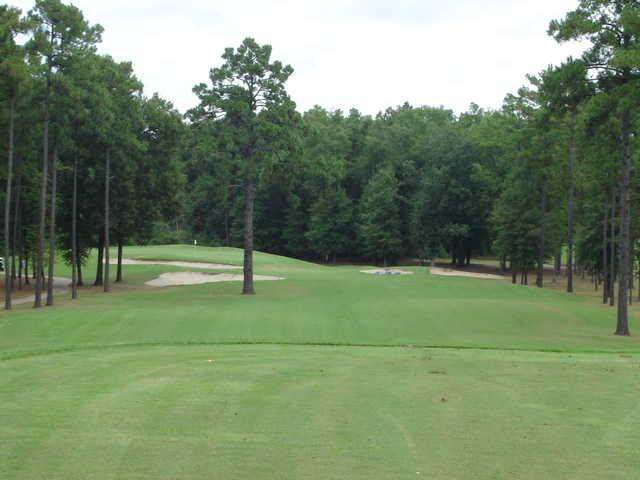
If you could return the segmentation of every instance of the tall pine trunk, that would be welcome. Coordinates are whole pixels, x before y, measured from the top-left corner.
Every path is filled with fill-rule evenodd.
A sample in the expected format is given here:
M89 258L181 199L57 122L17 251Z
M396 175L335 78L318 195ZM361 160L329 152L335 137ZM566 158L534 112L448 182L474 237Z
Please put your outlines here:
M540 206L540 219L539 234L538 257L538 270L536 284L538 288L544 288L544 266L546 234L545 215L546 217L546 196L545 189L543 184L542 188Z
M20 175L16 179L14 215L13 223L12 242L12 270L11 274L12 278L12 289L15 289L15 280L19 278L16 274L17 270L15 265L18 249L19 234L21 227L21 214L22 206L21 198L22 188Z
M568 226L567 237L568 250L567 267L568 274L567 283L567 293L573 293L573 274L574 246L573 230L574 228L574 207L575 185L575 161L576 143L575 136L576 114L574 113L571 120L571 128L569 148L569 166L570 182L568 196L567 222Z
M625 336L629 336L630 332L628 322L628 307L630 256L631 247L630 238L630 189L631 167L631 112L629 108L625 108L622 117L622 172L620 184L620 213L621 225L620 229L619 280L618 306L616 335Z
M110 254L109 250L110 246L110 163L111 163L109 150L108 149L106 154L105 177L105 192L104 231L104 255L105 259L104 270L104 292L108 293L111 289L110 280Z
M17 277L18 281L18 290L22 290L23 289L22 280L23 264L23 260L22 253L19 254L18 269L18 273Z
M78 299L78 263L77 240L77 170L78 166L77 157L74 159L73 172L73 181L72 204L72 236L71 240L72 244L72 299Z
M36 259L36 264L34 273L35 277L35 293L34 308L38 308L42 307L42 296L44 273L44 260L45 240L46 218L46 202L48 178L49 150L49 127L50 121L49 104L48 97L45 101L43 144L43 153L42 172L40 196L40 207L38 241Z
M94 286L102 286L103 284L104 253L104 240L103 236L105 232L101 229L99 234L98 249L98 255L96 275Z
M604 213L603 230L602 259L603 265L603 304L606 305L609 299L609 278L608 255L608 228L609 224L608 213L608 205L605 201Z
M116 282L119 283L123 281L122 269L123 251L123 244L122 240L118 240L118 260L117 267Z
M15 112L15 108L16 100L14 95L10 102L9 137L9 146L7 172L7 180L5 204L4 232L5 248L5 309L12 310L12 274L9 261L10 249L9 239L10 235L11 194L14 157L14 142Z
M83 280L82 269L82 263L79 257L77 260L77 283L78 287L84 286Z
M47 294L47 306L54 306L54 270L56 255L56 212L57 180L57 173L58 151L57 145L54 145L53 154L51 162L51 198L49 228L49 256L48 271Z
M611 203L610 232L610 262L609 262L611 273L610 271L609 294L609 303L612 308L615 304L615 299L616 261L616 214L615 210L616 200L615 189L613 189Z
M25 250L24 261L24 284L26 285L30 285L30 281L28 268L29 264L29 252Z
M249 175L245 178L244 185L244 199L245 203L244 214L244 261L243 272L244 276L243 281L243 295L255 295L253 276L253 226L254 204L254 183Z

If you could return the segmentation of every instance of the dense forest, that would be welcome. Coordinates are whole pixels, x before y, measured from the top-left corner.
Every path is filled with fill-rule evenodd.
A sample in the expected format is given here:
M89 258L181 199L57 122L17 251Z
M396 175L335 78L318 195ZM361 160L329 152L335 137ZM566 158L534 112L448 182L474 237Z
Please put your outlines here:
M119 261L125 244L194 242L246 248L244 293L252 293L252 249L325 262L354 261L390 264L409 259L428 262L444 258L461 267L477 256L493 256L524 285L535 271L537 287L544 287L543 266L552 261L558 274L565 271L568 293L573 291L573 274L578 271L590 274L605 303L618 303L618 335L629 335L627 311L637 276L640 228L633 208L638 197L637 108L640 103L640 1L580 1L577 9L549 25L549 34L559 42L583 40L586 53L528 76L521 89L506 96L501 108L487 111L474 104L461 115L447 109L402 104L369 117L357 111L329 111L319 106L301 114L285 89L294 68L273 59L271 47L248 38L236 49L227 49L211 71L208 81L193 87L200 103L183 116L157 94L147 98L129 63L121 63L96 51L103 28L88 23L79 10L58 0L38 0L28 14L8 6L0 6L0 153L3 157L4 255L7 263L6 306L10 309L11 289L35 281L37 306L42 305L43 291L48 285L47 305L53 304L52 281L55 255L62 255L74 268L73 289L90 281L109 290L109 246L119 246ZM81 277L90 249L98 249L98 274L94 281ZM122 281L122 266L118 261L116 280Z

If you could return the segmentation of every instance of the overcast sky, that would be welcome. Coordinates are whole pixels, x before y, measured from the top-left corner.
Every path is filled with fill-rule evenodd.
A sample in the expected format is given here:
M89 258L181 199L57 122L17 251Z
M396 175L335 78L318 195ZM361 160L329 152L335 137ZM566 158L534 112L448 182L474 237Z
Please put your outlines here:
M275 58L292 65L295 70L287 88L300 110L306 110L317 104L327 108L348 110L353 107L370 114L408 101L414 105L445 106L459 112L465 110L472 101L490 109L499 107L505 95L523 84L526 73L534 73L581 51L576 45L558 45L546 33L549 22L577 6L577 0L202 0L72 0L91 22L102 24L105 30L101 52L110 54L118 60L131 60L149 95L155 92L172 101L183 112L195 104L192 87L207 79L209 69L219 64L224 47L239 45L244 37L252 36L260 43L271 43ZM7 0L26 11L32 6L32 0Z

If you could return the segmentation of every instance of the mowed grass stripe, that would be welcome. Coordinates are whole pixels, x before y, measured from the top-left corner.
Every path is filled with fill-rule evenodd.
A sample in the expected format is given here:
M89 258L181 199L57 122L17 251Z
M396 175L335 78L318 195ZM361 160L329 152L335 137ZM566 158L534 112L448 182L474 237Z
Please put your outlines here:
M634 385L640 383L640 356L547 355L539 353L365 348L232 346L188 348L160 347L156 348L74 352L52 358L36 357L0 364L0 412L4 440L0 445L0 477L28 479L185 478L263 478L386 479L423 477L435 479L468 478L487 479L498 478L629 479L637 473L637 432L628 415L617 415L626 409L637 419Z
M59 296L56 308L34 311L27 305L17 308L15 312L0 314L0 357L6 358L33 352L43 352L82 347L126 344L251 343L363 345L399 346L403 345L585 352L612 351L640 351L640 340L636 337L624 339L614 337L615 312L588 298L512 285L507 282L433 276L424 268L411 268L415 275L396 277L378 277L360 274L358 267L326 267L265 254L256 254L256 273L283 276L286 281L257 283L258 296L250 298L240 296L238 283L152 289L143 286L144 282L166 271L185 270L166 266L125 266L126 283L108 296L94 290L82 292L80 302ZM241 251L234 249L179 247L139 248L125 249L125 256L137 258L241 263ZM638 324L638 313L633 309L632 327ZM86 279L92 272L87 267Z

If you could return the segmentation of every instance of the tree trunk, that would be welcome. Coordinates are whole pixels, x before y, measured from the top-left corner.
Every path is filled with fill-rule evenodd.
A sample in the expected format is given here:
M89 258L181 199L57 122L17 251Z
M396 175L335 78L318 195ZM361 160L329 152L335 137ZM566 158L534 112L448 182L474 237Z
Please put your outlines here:
M103 277L104 257L103 255L104 251L104 243L103 232L99 233L98 252L98 256L96 278L93 286L103 286Z
M9 261L10 249L9 239L10 235L11 194L14 156L14 139L15 117L15 96L12 96L10 103L9 136L9 145L5 202L4 234L5 246L5 309L12 310L12 274Z
M512 268L512 284L517 284L517 272L514 268L513 270L513 265Z
M608 249L608 228L609 224L608 213L608 205L605 201L604 213L603 232L602 259L603 265L603 304L606 305L609 300L609 293L610 289L609 284Z
M615 267L616 263L616 218L615 209L616 201L615 188L612 192L610 227L610 261L609 263L611 272L610 276L609 291L609 303L611 307L615 306L615 291L616 269Z
M576 147L575 142L575 130L576 116L574 112L571 122L571 131L569 147L569 164L570 182L568 196L568 200L567 221L568 225L567 238L568 249L567 268L568 273L567 284L567 293L574 293L573 282L573 267L574 245L573 239L574 215L575 176L575 153Z
M123 281L122 269L123 251L123 243L120 239L118 242L118 258L117 269L116 282L119 283Z
M630 238L630 205L631 151L631 113L630 108L626 108L622 117L622 173L620 185L620 215L621 221L620 244L619 290L618 297L618 307L616 335L625 336L629 336L630 332L628 322L628 305L630 256L631 247Z
M18 279L21 285L21 280L16 274L15 261L17 254L20 250L18 244L21 237L19 234L21 230L21 218L22 204L21 199L22 193L21 178L19 175L16 179L15 201L14 212L14 219L12 237L12 289L15 289L15 280Z
M78 287L84 286L83 280L82 269L82 263L78 257L77 262L77 283Z
M540 219L539 234L538 257L538 270L536 282L536 285L539 289L544 287L544 266L546 234L545 222L546 210L546 198L545 189L543 183L542 188L540 206Z
M29 274L28 270L29 260L28 252L26 250L25 252L25 256L24 275L24 281L25 285L30 285Z
M54 145L53 154L51 161L51 201L50 210L49 233L49 257L48 272L47 295L47 306L54 306L54 271L56 255L56 218L57 174L58 150L57 145Z
M255 295L253 280L253 226L254 204L254 186L253 181L248 175L244 183L245 208L244 229L244 264L243 271L244 275L243 290L243 295Z
M629 275L629 287L628 289L629 305L633 305L633 300L634 278L634 250L633 245L635 245L635 242L632 238L630 242L631 248L630 254Z
M22 290L23 287L22 282L23 262L23 258L22 253L19 254L18 269L18 273L17 277L18 281L18 290Z
M77 240L77 171L78 167L77 156L74 160L73 171L73 181L72 204L72 283L72 299L78 299L78 263Z
M105 262L104 267L104 292L107 293L111 291L110 280L110 254L109 250L110 246L110 162L110 152L108 149L106 154L105 177L105 200L104 223L104 242L105 246L104 251Z
M42 307L42 298L44 265L45 233L46 223L46 201L48 177L49 151L49 127L50 119L48 99L48 93L45 101L44 114L43 151L42 173L40 197L40 210L38 240L36 260L36 267L34 272L35 278L35 293L34 308L38 308Z

